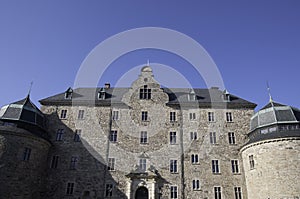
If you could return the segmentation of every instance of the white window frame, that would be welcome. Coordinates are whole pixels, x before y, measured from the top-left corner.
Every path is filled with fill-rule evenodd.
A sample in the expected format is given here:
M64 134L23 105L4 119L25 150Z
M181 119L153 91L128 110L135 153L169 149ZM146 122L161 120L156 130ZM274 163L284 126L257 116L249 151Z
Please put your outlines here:
M84 119L84 112L86 112L82 109L78 110L78 115L77 119L82 120L80 119Z
M214 112L208 112L208 121L211 122L215 122L215 119Z
M178 173L178 160L176 159L171 159L170 162L170 173Z
M219 160L215 159L213 160L212 161L212 173L215 174L220 174L220 169Z
M210 140L210 144L217 144L217 136L216 132L210 132L210 137L209 135Z
M169 136L170 140L170 144L173 145L177 143L177 135L176 131L171 131L170 134L170 138Z
M148 136L147 131L141 131L140 138L140 144L147 144L148 142Z

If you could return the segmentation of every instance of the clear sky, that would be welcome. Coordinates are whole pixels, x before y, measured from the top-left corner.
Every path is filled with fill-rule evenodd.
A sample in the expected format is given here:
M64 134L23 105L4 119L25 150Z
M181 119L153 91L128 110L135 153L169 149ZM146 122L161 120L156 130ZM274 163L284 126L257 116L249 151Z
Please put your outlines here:
M1 92L0 106L24 98L27 94L31 81L34 81L31 93L32 100L38 105L38 100L64 91L74 84L75 77L85 57L100 43L111 36L130 29L145 27L161 27L175 30L185 34L195 40L204 47L216 64L221 74L226 87L229 92L253 102L257 103L259 108L268 103L268 96L266 83L268 80L274 100L300 108L299 76L300 68L300 0L286 0L218 1L136 1L50 0L46 1L34 0L23 1L7 0L0 0L0 65L1 69L0 88ZM194 75L195 71L189 63L174 54L159 50L146 49L132 52L122 56L114 62L106 72L99 84L109 81L114 85L123 74L134 67L146 63L148 59L152 62L159 63L172 67L184 75L193 87L205 87L202 79Z

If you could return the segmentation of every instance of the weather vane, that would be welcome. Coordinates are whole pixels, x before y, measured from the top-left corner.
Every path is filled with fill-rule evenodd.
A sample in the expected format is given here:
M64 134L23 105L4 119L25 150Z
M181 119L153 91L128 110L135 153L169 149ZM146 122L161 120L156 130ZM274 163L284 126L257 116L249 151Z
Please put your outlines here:
M28 93L28 97L30 95L33 83L33 81L31 81Z
M271 93L270 88L268 81L267 82L267 87L269 98L269 100L272 104L273 100Z

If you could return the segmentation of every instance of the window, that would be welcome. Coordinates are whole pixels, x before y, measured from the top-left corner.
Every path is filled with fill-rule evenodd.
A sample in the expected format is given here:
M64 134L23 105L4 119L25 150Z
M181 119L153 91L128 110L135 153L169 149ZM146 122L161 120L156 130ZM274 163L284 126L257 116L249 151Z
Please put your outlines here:
M115 170L115 158L108 158L108 165L107 166L108 170L112 171Z
M196 120L196 113L189 113L189 119L192 120Z
M176 132L170 132L170 144L176 144Z
M221 187L214 187L214 198L217 199L221 199Z
M242 196L241 187L234 187L235 199L242 199Z
M232 122L233 121L232 114L231 112L226 112L226 121L228 122Z
M170 122L175 122L176 120L176 112L170 112Z
M56 141L62 141L64 132L64 129L58 129L56 135Z
M52 159L51 163L50 168L54 168L53 169L57 168L59 159L59 156L53 156Z
M31 148L29 148L25 147L23 154L22 160L25 161L29 161L31 153Z
M147 85L144 85L144 87L140 89L140 99L151 99L151 89L149 89Z
M233 144L232 145L236 144L235 137L235 133L233 132L229 132L228 134L229 144Z
M212 171L214 174L219 173L220 173L219 166L219 161L217 160L212 160Z
M146 171L146 159L145 158L141 158L139 161L139 169L143 171Z
M112 196L113 188L113 184L106 184L105 196L107 197Z
M74 191L74 183L67 183L67 187L66 194L68 195L72 195Z
M140 143L143 144L147 143L148 142L147 137L147 131L141 131Z
M71 157L70 169L76 169L77 161L78 161L78 157L74 156Z
M112 114L112 120L116 120L114 121L119 120L119 111L113 111Z
M170 160L170 172L173 173L177 173L177 160Z
M238 160L231 160L232 172L233 173L239 173L239 167Z
M148 121L148 112L146 111L142 111L142 121Z
M198 132L190 132L190 139L193 140L197 140L197 136L198 138L197 133Z
M178 197L178 192L177 194L178 191L177 186L171 186L170 189L171 195L171 199L177 199Z
M193 190L200 190L200 181L198 180L193 180L192 183Z
M113 130L110 132L109 139L111 142L117 142L117 131L115 130Z
M208 112L208 121L210 122L214 122L215 120L214 116L214 112Z
M199 161L198 154L192 154L191 156L191 160L192 164L196 164L200 162Z
M84 117L84 110L79 110L78 115L78 119L83 119Z
M250 169L254 169L255 168L255 164L253 155L250 155L249 158Z
M212 144L216 144L216 132L210 132L210 143Z
M79 129L76 129L75 131L74 138L74 142L80 142L81 131L83 130Z
M65 119L67 116L67 110L61 110L60 118L63 119Z

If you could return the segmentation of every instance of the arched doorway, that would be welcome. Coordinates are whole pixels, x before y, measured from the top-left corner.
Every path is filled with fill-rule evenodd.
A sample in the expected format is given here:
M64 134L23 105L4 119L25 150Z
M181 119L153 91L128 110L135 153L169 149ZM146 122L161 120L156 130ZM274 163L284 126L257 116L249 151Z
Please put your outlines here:
M136 190L135 199L148 199L149 197L148 189L145 187L140 187Z

